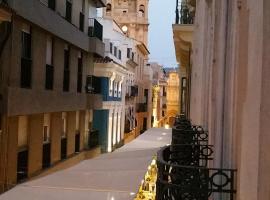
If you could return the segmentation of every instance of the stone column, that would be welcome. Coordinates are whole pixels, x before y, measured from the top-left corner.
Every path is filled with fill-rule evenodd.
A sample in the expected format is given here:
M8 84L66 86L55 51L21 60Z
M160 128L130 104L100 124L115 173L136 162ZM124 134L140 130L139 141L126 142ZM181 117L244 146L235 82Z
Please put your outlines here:
M42 162L43 142L43 130L44 118L44 114L37 114L35 115L31 115L28 117L29 121L28 128L29 126L29 138L28 142L29 146L28 161L28 173L29 177L33 176L35 172L36 172L42 169Z
M75 140L76 124L76 112L74 111L70 112L67 112L67 156L69 156L75 153Z
M18 118L17 116L15 117L4 117L3 120L3 127L2 132L0 136L0 153L1 157L0 164L0 186L4 186L5 183L8 188L10 188L14 184L16 184L17 180L17 157L18 135ZM0 187L0 191L5 188L4 187Z
M63 131L62 113L60 112L56 112L58 113L52 113L51 116L50 128L51 140L51 162L52 164L60 160L61 158L61 135Z
M86 138L85 139L86 125L86 112L84 111L80 111L79 123L80 137L80 150L83 150L84 149L84 145Z

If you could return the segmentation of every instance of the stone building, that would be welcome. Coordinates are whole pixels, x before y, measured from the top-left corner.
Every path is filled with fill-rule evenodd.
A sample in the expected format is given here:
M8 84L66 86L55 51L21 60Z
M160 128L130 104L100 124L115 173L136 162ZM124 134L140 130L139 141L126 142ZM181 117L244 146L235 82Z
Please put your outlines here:
M111 18L115 19L122 29L125 31L128 36L137 40L140 41L147 46L148 44L148 28L149 24L148 19L148 6L149 0L108 0L106 10L104 8L104 15Z
M137 127L136 134L140 134L146 129L151 127L152 107L151 103L152 101L152 89L151 80L143 79L148 77L149 78L148 74L149 70L143 68L147 68L146 65L148 61L148 56L150 53L148 49L148 28L149 24L148 19L148 0L132 0L128 1L124 0L108 0L107 2L106 9L103 10L103 17L115 20L125 34L129 37L134 39L140 43L137 46L137 52L136 58L138 66L136 67L135 74L135 83L138 87L138 96L136 99L136 125ZM146 74L143 73L146 72Z
M270 60L269 54L270 44L270 0L243 0L209 1L196 1L187 1L187 12L178 12L176 23L173 27L174 33L176 53L178 61L187 68L188 75L183 73L183 77L188 76L189 82L188 86L189 94L188 102L189 116L193 123L202 126L209 131L209 140L215 147L215 154L212 167L232 169L237 169L235 200L261 200L270 198L270 177L269 173L270 163L270 158L268 154L270 140L268 126L270 119L270 99L269 92L270 84L269 80L270 72L269 64ZM186 29L193 33L192 38L184 36ZM218 199L228 199L230 198L217 194ZM179 6L177 11L181 10Z
M1 78L0 82L1 106L0 161L0 191L6 190L18 182L41 173L44 169L64 162L79 155L81 151L97 144L98 135L92 138L92 110L101 106L102 100L100 94L92 94L89 76L93 74L94 67L93 62L95 57L103 57L105 45L102 41L102 27L95 18L96 14L96 8L105 6L104 1L80 0L73 1L69 0L9 0L0 2L0 66Z
M153 127L164 127L167 122L167 82L166 73L162 66L157 63L151 61L148 65L152 67L153 73L153 83L152 81L153 86L152 90L153 90L153 117Z
M179 100L179 77L178 70L173 68L165 68L167 79L167 94L166 98L167 110L167 122L171 127L173 123L173 117L174 119L175 115L179 114L180 103Z
M103 151L107 152L111 152L117 147L123 144L127 140L129 140L135 137L136 121L135 119L136 99L138 95L138 88L135 84L135 70L138 65L136 59L138 54L137 49L138 42L135 40L128 37L124 34L122 30L114 20L110 19L99 19L104 28L105 58L99 58L95 59L94 75L100 83L100 88L103 95L103 104L102 108L94 111L94 121L93 126L100 130L100 134L102 135Z

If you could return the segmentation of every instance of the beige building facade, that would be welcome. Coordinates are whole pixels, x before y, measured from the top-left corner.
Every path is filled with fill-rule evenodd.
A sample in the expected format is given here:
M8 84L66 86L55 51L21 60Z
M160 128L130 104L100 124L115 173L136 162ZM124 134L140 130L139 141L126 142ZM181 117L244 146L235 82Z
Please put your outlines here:
M173 117L174 119L175 115L179 114L180 103L179 94L179 75L177 69L170 69L166 72L167 78L167 94L166 98L167 106L167 114L168 122L172 127L173 121Z
M122 0L108 0L106 6L103 10L103 17L115 20L125 34L129 37L138 41L136 59L138 65L135 70L135 83L138 87L138 97L136 97L136 135L140 134L146 130L151 127L152 109L152 86L151 77L149 78L148 70L146 65L148 61L148 57L150 53L148 49L148 28L149 24L148 19L148 0L134 0L130 1Z
M153 62L151 62L147 65L151 66L153 73L153 80L152 82L153 86L152 90L153 94L153 100L152 104L153 110L153 114L152 121L153 127L164 127L167 122L167 82L166 73L162 66L157 63Z
M237 169L235 200L262 200L270 198L270 161L268 153L270 140L268 126L270 119L269 72L270 57L268 55L270 47L270 11L270 2L266 0L230 0L228 1L197 1L195 18L194 23L194 30L191 48L193 54L189 57L191 82L190 89L190 118L194 124L199 124L209 131L210 141L215 147L215 154L213 167ZM219 199L230 199L225 197L218 196Z
M101 1L68 1L57 0L40 1L32 0L26 1L10 0L0 3L0 26L1 38L0 61L1 79L0 83L1 103L0 164L0 192L13 187L16 183L37 175L49 168L76 156L84 150L97 145L98 135L92 136L92 110L101 106L101 95L91 93L87 88L91 87L89 77L93 72L93 57L104 57L104 45L101 34L102 30L94 20L95 13L89 11L106 5Z

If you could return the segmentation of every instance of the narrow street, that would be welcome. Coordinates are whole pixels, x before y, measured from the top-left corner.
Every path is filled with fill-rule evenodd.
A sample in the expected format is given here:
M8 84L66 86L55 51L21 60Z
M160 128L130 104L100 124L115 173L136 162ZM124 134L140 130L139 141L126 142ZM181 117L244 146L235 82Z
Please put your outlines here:
M153 157L159 148L171 143L171 129L153 128L147 131L131 142L111 153L103 154L96 158L84 161L68 169L54 173L45 177L16 186L16 187L0 196L0 200L9 200L13 199L28 200L67 200L71 199L90 200L133 200L138 190L142 179Z

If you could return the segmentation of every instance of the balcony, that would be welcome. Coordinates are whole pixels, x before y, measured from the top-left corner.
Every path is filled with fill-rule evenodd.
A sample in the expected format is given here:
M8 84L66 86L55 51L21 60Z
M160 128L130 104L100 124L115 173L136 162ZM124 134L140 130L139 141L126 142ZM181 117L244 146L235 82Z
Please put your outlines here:
M103 38L103 27L97 20L93 18L89 18L88 36L91 37L95 37L101 40L102 42Z
M148 108L147 110L147 104L145 103L138 103L136 106L136 112L138 113L147 112Z
M185 1L185 0L180 3L178 3L178 0L177 0L176 15L175 25L176 24L193 24L194 22L195 14L195 10L193 10L191 6L189 6L188 2Z
M158 152L157 159L158 175L156 185L157 189L156 200L190 199L195 200L209 200L207 199L217 200L215 193L218 193L230 200L235 200L236 186L235 180L236 174L236 169L209 168L208 165L214 159L213 157L214 153L212 145L208 145L208 133L199 126L194 126L187 120L181 117L175 119L175 126L172 132L172 144L163 148Z
M88 75L86 78L86 82L85 91L87 95L86 106L89 109L97 109L102 108L102 100L103 102L101 91L101 83L99 77L91 76L93 75Z
M105 53L105 45L103 42L103 27L97 20L93 18L89 18L88 36L90 37L89 51L100 57L104 57Z

